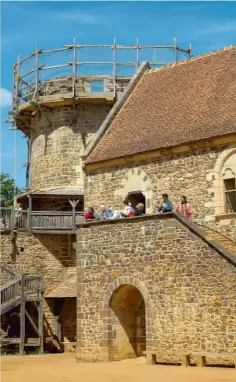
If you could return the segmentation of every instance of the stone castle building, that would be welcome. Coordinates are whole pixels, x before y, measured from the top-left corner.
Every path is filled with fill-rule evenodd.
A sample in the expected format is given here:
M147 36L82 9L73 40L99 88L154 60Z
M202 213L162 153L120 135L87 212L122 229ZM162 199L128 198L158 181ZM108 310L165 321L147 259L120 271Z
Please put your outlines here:
M147 62L141 65L116 102L105 93L96 102L91 96L85 101L80 99L75 107L59 97L53 83L53 95L41 95L41 107L37 108L31 104L21 106L21 115L18 121L22 130L31 137L31 187L29 192L19 197L18 201L28 212L28 230L15 233L13 244L7 231L2 234L2 256L4 263L23 268L26 273L43 273L45 277L45 345L67 350L76 348L77 360L94 361L117 360L141 355L143 350L158 349L166 362L166 351L191 351L236 352L236 169L236 123L235 88L236 46L157 69L150 69ZM103 204L121 210L125 197L134 205L141 201L145 204L146 216L124 219L85 223L80 214L89 207ZM162 192L167 192L174 203L178 202L180 195L186 195L194 211L190 220L178 213L156 214ZM21 122L23 113L27 121L27 126Z

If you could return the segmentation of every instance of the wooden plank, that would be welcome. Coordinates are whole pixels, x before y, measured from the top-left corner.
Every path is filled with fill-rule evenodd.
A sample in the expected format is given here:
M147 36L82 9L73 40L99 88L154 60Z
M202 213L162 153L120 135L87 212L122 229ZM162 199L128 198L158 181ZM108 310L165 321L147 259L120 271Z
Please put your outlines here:
M32 226L31 217L32 219L31 215L32 209L32 199L30 195L28 195L29 201L28 217L28 228L29 232L31 232Z
M39 300L38 319L39 335L40 349L40 353L43 353L44 348L43 331L43 313L44 291L44 279L42 275L40 283Z
M49 228L42 229L42 227L33 227L32 232L32 233L39 234L67 234L71 233L72 235L73 231L72 228L69 227L68 230L66 227L62 228L58 228L57 230L53 230L52 227L47 227Z
M221 358L224 357L222 358L228 357L232 358L236 357L236 353L221 353L205 352L191 352L191 355L194 356L198 356L203 355L201 356L217 357Z
M24 355L24 351L25 333L25 290L24 292L25 286L25 278L24 274L22 274L21 279L21 303L20 322L20 346L19 350L20 354Z

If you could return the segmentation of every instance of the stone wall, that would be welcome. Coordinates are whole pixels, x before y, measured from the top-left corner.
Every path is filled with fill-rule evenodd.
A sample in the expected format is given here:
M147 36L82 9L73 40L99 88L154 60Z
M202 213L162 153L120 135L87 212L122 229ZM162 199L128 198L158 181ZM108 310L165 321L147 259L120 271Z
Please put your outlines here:
M76 106L76 111L68 107L56 108L37 112L32 122L31 131L31 191L35 191L59 187L83 187L83 179L82 164L80 156L91 137L98 129L110 110L112 106L93 104L81 104Z
M76 96L80 93L93 92L102 92L111 93L112 97L114 93L114 83L112 78L108 76L103 79L101 78L99 79L95 76L91 77L87 76L88 77L77 77L75 82L75 86ZM71 93L71 97L73 88L72 83L72 77L61 77L59 78L55 78L42 85L39 90L39 96L46 96L63 95ZM130 81L131 77L116 77L116 84L118 96L123 93Z
M124 285L132 285L140 291L145 302L146 320L146 350L157 349L163 354L161 361L166 361L165 351L183 351L236 352L236 303L235 299L236 281L236 267L224 258L199 237L190 231L175 218L163 214L122 220L91 223L78 227L77 240L77 265L78 289L77 312L77 360L98 361L119 358L121 353L116 341L117 335L123 333L123 342L127 344L127 332L116 326L120 315L112 307L114 293ZM123 308L127 310L127 302ZM112 320L115 312L116 320ZM114 347L117 351L114 355Z
M35 211L72 211L72 207L69 201L69 199L74 199L79 200L78 204L76 206L76 211L82 211L84 210L83 203L83 196L73 196L56 197L50 196L52 197L37 198L33 198L32 203L32 210Z
M183 154L178 154L171 156L164 156L155 160L143 162L135 162L120 166L103 168L94 170L86 170L85 193L85 207L92 206L99 206L103 204L119 209L123 208L122 202L129 192L142 191L146 199L146 209L147 213L152 213L156 211L157 206L160 202L162 193L167 192L174 204L178 202L181 195L186 195L188 200L191 204L193 210L192 219L203 223L208 224L212 227L236 240L236 229L234 216L222 219L215 220L215 214L218 196L212 187L215 181L214 177L209 177L208 175L214 167L218 157L227 149L227 145L213 149L197 150Z
M10 255L10 235L6 233L1 233L1 262L6 265L17 271L29 274L43 274L45 279L45 297L60 285L63 281L68 279L72 273L76 271L76 260L75 251L73 248L74 237L72 235L70 252L68 246L68 235L34 235L26 232L22 233L17 232L15 238L14 251L13 255ZM75 341L76 333L76 320L75 318L76 304L75 298L72 298L68 303L62 319L62 328L66 342ZM52 341L55 334L54 311L54 304L55 302L53 298L46 298L44 306L44 330L45 342ZM70 348L68 343L64 349Z

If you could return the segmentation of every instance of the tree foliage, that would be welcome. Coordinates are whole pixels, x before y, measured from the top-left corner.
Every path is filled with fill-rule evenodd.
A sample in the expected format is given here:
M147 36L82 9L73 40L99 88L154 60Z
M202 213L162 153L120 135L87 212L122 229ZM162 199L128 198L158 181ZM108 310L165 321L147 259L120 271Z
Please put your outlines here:
M14 183L14 179L10 178L9 174L5 173L1 173L0 176L0 194L2 199L3 197L4 201L5 207L8 207L13 205L14 203L14 190L15 186ZM18 195L22 193L21 190L17 187L16 186L15 195Z

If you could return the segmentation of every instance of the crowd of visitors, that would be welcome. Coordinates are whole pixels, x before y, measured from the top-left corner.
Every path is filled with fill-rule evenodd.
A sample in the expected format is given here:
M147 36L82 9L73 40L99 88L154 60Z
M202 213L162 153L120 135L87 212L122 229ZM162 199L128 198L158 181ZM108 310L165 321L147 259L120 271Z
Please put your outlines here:
M87 221L92 220L102 220L113 219L128 218L137 216L141 216L145 214L145 205L142 203L138 203L134 208L132 205L126 198L123 203L124 205L123 211L115 210L114 211L112 207L108 208L101 204L100 211L96 211L93 207L89 207L88 211L85 215L85 218ZM187 201L186 196L181 196L180 201L175 205L175 211L177 211L188 217L192 214L191 205ZM157 212L162 214L172 212L174 208L171 200L169 199L168 194L164 193L162 196L162 201L157 208Z

